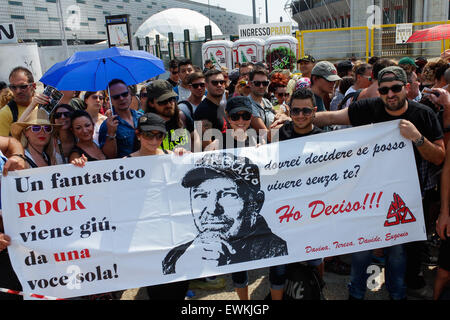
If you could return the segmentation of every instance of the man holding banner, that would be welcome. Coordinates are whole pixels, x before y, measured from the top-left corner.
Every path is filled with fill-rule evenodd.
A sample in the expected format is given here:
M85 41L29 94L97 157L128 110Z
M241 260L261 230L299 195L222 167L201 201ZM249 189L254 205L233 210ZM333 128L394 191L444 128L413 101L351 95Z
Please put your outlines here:
M404 70L399 67L394 66L386 68L379 72L378 81L380 98L361 100L353 104L349 108L338 111L316 114L315 124L320 127L333 124L359 126L368 124L401 119L399 126L400 132L403 137L413 142L416 164L419 169L425 161L437 165L442 164L445 154L442 129L436 116L431 109L407 99L407 76ZM406 299L406 289L405 280L407 259L405 250L407 246L399 245L385 249L387 274L386 279L387 287L392 299ZM365 251L352 254L352 269L349 287L350 298L363 299L365 292L368 275L366 271L371 261L371 251ZM417 257L413 246L407 245L414 250L408 250L408 263L412 262ZM421 190L423 191L426 177L422 176L419 170L419 176L421 183Z

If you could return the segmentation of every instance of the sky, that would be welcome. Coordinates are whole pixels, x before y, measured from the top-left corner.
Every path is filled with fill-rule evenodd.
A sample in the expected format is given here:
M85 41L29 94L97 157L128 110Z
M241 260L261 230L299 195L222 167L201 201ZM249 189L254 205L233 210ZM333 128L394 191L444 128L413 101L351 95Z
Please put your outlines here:
M252 16L253 14L252 4L252 0L209 0L209 4L212 6L216 6L218 5L228 11L247 15ZM285 3L290 1L284 0L267 0L269 9L268 12L269 23L275 23L280 21L280 16L284 17L283 18L283 22L287 22L292 21L288 14L284 11L284 7ZM266 23L265 14L265 0L256 0L256 13L257 19L259 16L259 7L261 7L260 23ZM208 4L208 0L191 0L193 1Z

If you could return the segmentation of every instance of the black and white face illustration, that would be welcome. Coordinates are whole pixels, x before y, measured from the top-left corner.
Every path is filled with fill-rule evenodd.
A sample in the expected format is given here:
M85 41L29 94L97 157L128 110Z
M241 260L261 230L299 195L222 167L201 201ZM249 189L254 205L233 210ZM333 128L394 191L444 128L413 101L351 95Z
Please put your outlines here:
M200 233L204 233L209 234L213 237L219 236L225 239L236 237L242 225L246 212L244 198L239 193L239 189L236 183L230 178L224 176L206 180L197 186L191 188L190 194L191 202L191 209L195 225Z

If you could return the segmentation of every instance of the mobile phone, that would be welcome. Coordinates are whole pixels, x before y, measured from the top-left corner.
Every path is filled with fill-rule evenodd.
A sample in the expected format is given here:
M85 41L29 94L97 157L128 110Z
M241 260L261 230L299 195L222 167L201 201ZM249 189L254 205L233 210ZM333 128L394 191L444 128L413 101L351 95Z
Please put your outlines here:
M49 97L49 103L45 105L40 104L39 107L40 109L44 109L47 113L49 115L51 114L62 98L63 97L63 93L62 93L55 88L51 86L47 86L44 90L43 94Z
M436 96L437 97L441 96L440 95L440 93L438 92L436 92L429 88L425 87L423 90L423 93L426 95L432 94Z

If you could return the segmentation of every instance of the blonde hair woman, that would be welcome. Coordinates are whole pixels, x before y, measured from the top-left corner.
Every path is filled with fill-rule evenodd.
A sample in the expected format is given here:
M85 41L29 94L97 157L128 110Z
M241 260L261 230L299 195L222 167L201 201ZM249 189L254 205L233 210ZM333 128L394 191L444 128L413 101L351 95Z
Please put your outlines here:
M21 120L12 124L11 127L11 133L13 137L20 141L24 149L24 157L29 167L33 168L54 165L56 164L55 156L52 139L52 132L60 127L61 125L53 124L49 121L47 113L43 110L36 107L28 116L25 120Z

